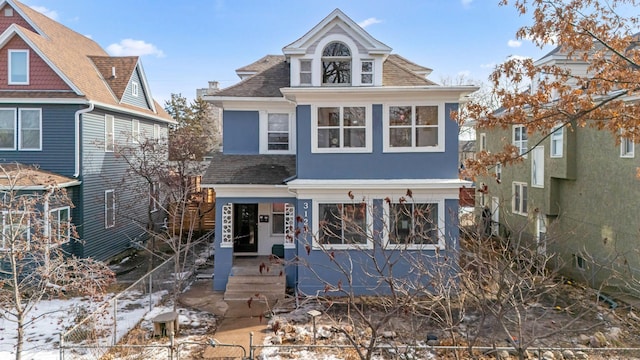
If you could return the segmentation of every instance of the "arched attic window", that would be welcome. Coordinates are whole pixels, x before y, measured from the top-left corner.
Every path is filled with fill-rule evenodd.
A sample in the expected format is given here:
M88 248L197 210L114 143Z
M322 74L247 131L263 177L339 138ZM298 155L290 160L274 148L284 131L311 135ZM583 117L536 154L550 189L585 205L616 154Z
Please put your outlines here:
M323 49L322 58L322 81L323 85L338 84L351 84L351 52L348 46L340 42L331 42Z

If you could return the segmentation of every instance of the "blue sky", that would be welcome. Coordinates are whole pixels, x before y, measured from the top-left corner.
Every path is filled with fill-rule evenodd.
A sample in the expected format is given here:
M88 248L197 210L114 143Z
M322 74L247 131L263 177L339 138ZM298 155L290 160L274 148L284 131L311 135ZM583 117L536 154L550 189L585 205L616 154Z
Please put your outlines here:
M513 7L500 7L497 0L340 0L254 0L184 0L178 1L136 0L22 0L28 5L82 34L92 38L112 55L140 55L154 97L162 103L169 98L171 93L180 93L189 99L195 98L195 89L206 87L209 80L218 80L223 88L232 85L239 80L234 70L250 63L267 54L282 54L282 48L302 36L333 10L338 7L374 37L393 48L393 52L419 64L434 69L430 79L439 83L444 77L454 78L461 73L474 80L485 80L495 64L502 62L510 56L541 57L548 49L539 49L526 40L516 42L515 33L519 27L530 22L529 17L520 17Z

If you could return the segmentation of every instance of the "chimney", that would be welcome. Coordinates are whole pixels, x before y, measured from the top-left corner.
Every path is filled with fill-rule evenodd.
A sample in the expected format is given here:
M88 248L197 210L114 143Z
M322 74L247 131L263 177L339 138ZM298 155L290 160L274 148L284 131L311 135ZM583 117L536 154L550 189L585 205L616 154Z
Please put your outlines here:
M217 81L209 81L209 89L213 91L218 91L219 89L219 82Z
M112 66L112 73L111 77L114 78L118 77L116 75L116 70L115 66Z

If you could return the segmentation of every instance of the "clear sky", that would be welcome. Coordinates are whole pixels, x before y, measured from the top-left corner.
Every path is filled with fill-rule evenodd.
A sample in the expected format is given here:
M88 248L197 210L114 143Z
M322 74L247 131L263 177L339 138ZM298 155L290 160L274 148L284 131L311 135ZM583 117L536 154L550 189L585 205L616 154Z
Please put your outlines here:
M541 57L548 49L539 49L527 41L516 41L515 34L519 27L530 22L530 18L520 16L512 6L500 7L497 0L206 0L22 0L28 5L76 31L92 38L112 55L140 55L154 98L163 104L174 93L180 93L189 99L193 99L197 88L207 87L208 81L217 80L223 88L240 81L234 70L249 64L267 54L282 54L282 48L302 36L337 7L374 37L392 48L394 52L416 63L434 69L430 79L439 83L445 77L454 78L461 73L474 80L485 80L495 64L502 62L510 56Z

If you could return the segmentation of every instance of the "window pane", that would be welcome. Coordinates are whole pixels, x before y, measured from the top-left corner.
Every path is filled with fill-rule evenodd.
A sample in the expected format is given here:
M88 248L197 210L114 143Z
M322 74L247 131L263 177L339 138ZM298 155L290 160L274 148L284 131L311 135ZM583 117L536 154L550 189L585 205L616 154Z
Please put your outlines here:
M311 70L311 61L307 60L302 60L300 64L301 67L301 71L306 72L310 72Z
M327 84L334 83L351 83L351 61L323 61L323 83Z
M392 128L389 130L390 138L390 147L411 147L411 128Z
M15 148L14 138L15 140L15 112L12 110L0 110L0 148Z
M373 68L373 63L370 61L364 61L363 63L362 61L362 66L361 71L364 73L368 73L372 72Z
M340 126L340 109L337 107L331 107L329 108L318 108L318 126Z
M319 204L319 216L320 222L319 226L320 230L319 235L319 242L326 244L342 244L342 217L340 209L343 206L336 204Z
M359 204L343 204L344 213L343 211L344 241L348 244L362 244L366 243L366 203L361 203Z
M416 131L416 146L438 146L438 129L434 127L429 127L427 128L418 128Z
M339 140L340 133L340 129L318 129L318 147L323 148L336 147L340 147L340 138Z
M523 213L527 213L527 187L526 185L522 185L522 206L521 210Z
M365 126L365 107L345 107L343 111L344 111L344 126Z
M288 114L268 114L268 131L279 131L283 132L289 130Z
M20 110L20 119L21 137L21 141L20 148L25 149L40 149L40 110L25 110Z
M10 52L11 60L10 58L11 64L10 75L11 77L10 82L15 83L27 83L27 52L19 51L21 52Z
M438 125L438 106L416 106L416 125Z
M514 212L520 212L520 202L521 200L520 187L517 183L515 186L514 184Z
M359 129L344 129L344 147L365 147L366 143L365 136L365 129L357 128Z
M390 204L390 232L389 237L391 242L395 244L401 244L406 243L409 241L412 230L411 209L411 204Z
M284 234L284 214L274 214L276 213L272 214L272 234Z
M371 84L373 82L372 79L372 74L362 74L361 77L361 83L366 84Z
M300 74L300 80L301 84L311 84L311 74L309 73L302 73L304 74Z
M413 239L413 243L418 244L434 244L438 242L438 204L414 204L414 210L413 214L415 234Z
M391 106L389 109L389 122L391 126L411 125L412 121L411 119L412 115L412 110L411 106Z
M323 51L323 56L351 56L349 47L344 44L345 43L337 42L332 42L325 47Z

